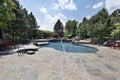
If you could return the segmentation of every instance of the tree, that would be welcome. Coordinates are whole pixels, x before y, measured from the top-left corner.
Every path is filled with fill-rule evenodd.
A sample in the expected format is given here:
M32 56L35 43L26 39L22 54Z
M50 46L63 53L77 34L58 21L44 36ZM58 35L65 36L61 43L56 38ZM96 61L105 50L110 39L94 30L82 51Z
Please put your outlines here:
M109 34L108 29L110 26L106 26L106 22L107 22L109 15L108 15L108 11L104 8L100 11L94 16L91 17L91 19L89 20L90 25L89 25L90 27L88 28L88 31L90 31L90 36L94 37L94 38L102 38ZM92 28L91 28L92 27ZM90 29L90 30L89 29ZM92 30L91 30L92 29ZM92 32L91 32L92 31Z
M113 31L113 26L110 18L109 17L108 12L104 7L103 9L89 19L88 20L85 18L83 18L83 22L79 24L77 31L78 35L82 38L88 38L86 37L97 38L101 38L108 37L110 35L111 31L112 29Z
M68 20L66 23L65 28L65 32L69 35L73 37L77 36L76 35L77 26L78 22L75 20Z
M11 21L8 26L6 33L9 33L12 37L13 40L18 39L30 39L38 37L37 36L37 32L38 26L35 18L33 14L32 13L28 14L28 12L25 7L24 9L19 3L17 0L14 0L14 2L16 5L16 9L13 10L14 14L15 12L16 19Z
M97 22L93 25L95 25L95 29L96 33L95 31L96 36L94 37L99 38L103 38L110 34L108 31L110 31L107 29L110 29L108 28L112 26L106 26L106 24L108 20L109 14L108 16L108 11L104 8L95 15L96 19Z
M24 34L25 31L26 33L25 29L26 31L25 26L26 22L25 24L26 18L26 16L24 16L28 13L25 13L25 9L22 8L22 7L17 0L14 0L14 1L16 5L16 9L13 10L14 14L15 12L16 19L11 21L8 26L8 30L7 28L8 31L6 32L10 32L8 33L12 35L12 39L14 40L18 38L23 38ZM25 36L24 38L26 38ZM27 11L26 10L26 12L27 12ZM19 32L19 33L18 34L18 32Z
M0 28L4 28L8 26L7 25L11 20L15 19L15 16L13 12L12 11L15 7L16 9L16 7L13 0L0 0Z
M54 26L54 32L58 34L60 37L63 37L63 25L61 21L60 20L59 18L58 20Z
M32 12L31 11L29 15L28 16L30 28L29 26L29 35L32 35L28 37L32 38L36 38L37 36L37 30L39 27L37 24L36 18L34 16Z
M120 23L120 9L118 9L114 11L113 12L110 16L110 18L113 24L115 24Z
M119 23L114 26L116 27L111 33L111 35L114 37L119 37L120 40L120 23Z
M39 30L37 32L37 38L41 39L45 38L43 39L50 38L52 36L53 32L49 31Z
M77 30L77 35L80 36L81 39L87 38L88 36L88 31L87 33L88 29L88 21L84 16L82 23L79 23Z
M1 37L0 38L2 42L3 36L3 32L2 34L3 30L4 29L8 26L8 24L10 21L15 19L15 16L13 12L12 11L15 7L16 9L16 7L13 0L0 0L0 33Z

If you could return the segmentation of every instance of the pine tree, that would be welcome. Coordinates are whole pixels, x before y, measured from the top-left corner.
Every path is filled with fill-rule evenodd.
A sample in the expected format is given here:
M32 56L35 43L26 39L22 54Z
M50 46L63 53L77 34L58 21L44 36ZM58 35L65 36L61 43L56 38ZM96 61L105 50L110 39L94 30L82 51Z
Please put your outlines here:
M54 32L58 34L60 37L63 37L63 25L61 21L60 20L59 18L58 20L54 26Z

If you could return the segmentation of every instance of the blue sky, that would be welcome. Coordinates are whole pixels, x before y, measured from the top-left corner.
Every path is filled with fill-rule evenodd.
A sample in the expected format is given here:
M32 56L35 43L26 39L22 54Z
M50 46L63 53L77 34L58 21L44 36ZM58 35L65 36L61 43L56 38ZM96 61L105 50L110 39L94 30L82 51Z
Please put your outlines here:
M40 29L43 30L48 30L53 31L53 27L57 20L60 19L62 22L64 26L66 24L64 23L68 20L72 20L74 19L80 22L81 22L84 17L88 18L88 19L92 16L94 15L104 7L109 11L110 14L113 10L114 10L118 8L120 8L120 0L18 0L22 6L28 10L28 12L32 12L35 16L38 24L40 25Z

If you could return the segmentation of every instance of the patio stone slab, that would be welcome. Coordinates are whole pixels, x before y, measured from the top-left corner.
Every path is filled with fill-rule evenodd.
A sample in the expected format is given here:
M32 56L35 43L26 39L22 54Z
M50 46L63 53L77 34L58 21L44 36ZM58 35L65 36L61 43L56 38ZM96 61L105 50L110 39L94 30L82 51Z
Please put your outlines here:
M109 65L104 67L106 67L106 68L113 72L118 72L119 70Z
M107 76L103 76L101 77L93 79L96 80L118 80L116 78L112 78Z
M53 80L62 80L62 77L58 76L52 79Z
M90 75L95 76L102 76L104 74L98 69L86 69L86 70Z
M81 64L87 69L88 68L93 68L93 67L85 63Z

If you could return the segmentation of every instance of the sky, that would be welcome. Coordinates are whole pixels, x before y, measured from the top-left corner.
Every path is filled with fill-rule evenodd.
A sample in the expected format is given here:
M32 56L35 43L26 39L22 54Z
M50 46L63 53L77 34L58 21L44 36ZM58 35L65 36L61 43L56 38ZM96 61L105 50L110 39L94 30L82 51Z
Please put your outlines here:
M82 21L85 16L87 19L91 19L89 18L94 15L99 11L105 7L108 11L110 15L114 10L115 10L119 8L120 10L120 0L18 0L22 6L28 10L28 12L32 12L34 15L36 19L38 24L41 27L38 29L44 30L48 30L53 31L53 28L58 19L60 19L64 26L66 22L66 21L71 20L75 20L79 22L83 22Z

